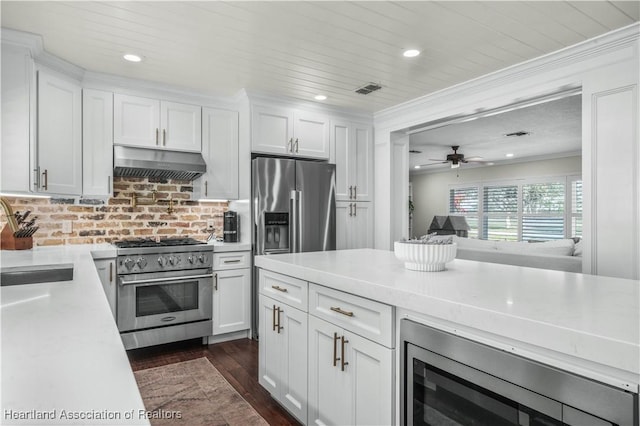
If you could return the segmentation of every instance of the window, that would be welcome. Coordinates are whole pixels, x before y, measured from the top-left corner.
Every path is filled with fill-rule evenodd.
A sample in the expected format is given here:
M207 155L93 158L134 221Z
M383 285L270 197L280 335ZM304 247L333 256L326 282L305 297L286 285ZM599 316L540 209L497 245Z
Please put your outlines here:
M451 186L449 193L449 215L464 215L470 227L469 237L491 240L530 241L540 241L582 236L582 183L580 175L548 179L530 179L517 182L505 182L482 184L471 184L463 186Z
M518 185L508 185L506 186L485 186L483 189L483 204L482 239L493 240L505 240L518 241Z
M551 182L549 183L538 183L526 184L522 186L522 240L527 241L561 239L565 237L565 219L564 215L565 197L565 186L564 182Z
M478 186L471 186L473 187L457 188L450 189L449 208L449 213L452 215L463 216L465 217L470 228L468 236L472 238L478 238L478 215L479 209Z

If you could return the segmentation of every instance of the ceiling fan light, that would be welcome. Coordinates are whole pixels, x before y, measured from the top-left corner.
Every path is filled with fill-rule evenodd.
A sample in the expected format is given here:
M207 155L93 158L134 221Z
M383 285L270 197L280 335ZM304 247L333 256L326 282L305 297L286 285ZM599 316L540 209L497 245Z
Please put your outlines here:
M460 163L454 163L452 162L451 164L451 168L454 169L454 168L458 168L460 167Z

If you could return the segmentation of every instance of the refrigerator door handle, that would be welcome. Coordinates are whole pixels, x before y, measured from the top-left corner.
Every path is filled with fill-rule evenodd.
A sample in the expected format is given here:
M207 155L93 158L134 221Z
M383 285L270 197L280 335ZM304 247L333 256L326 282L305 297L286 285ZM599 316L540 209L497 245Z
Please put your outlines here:
M291 253L296 253L300 252L301 243L300 220L301 213L300 211L301 205L300 203L301 191L291 190L290 195L290 218L291 216L290 225L290 241Z

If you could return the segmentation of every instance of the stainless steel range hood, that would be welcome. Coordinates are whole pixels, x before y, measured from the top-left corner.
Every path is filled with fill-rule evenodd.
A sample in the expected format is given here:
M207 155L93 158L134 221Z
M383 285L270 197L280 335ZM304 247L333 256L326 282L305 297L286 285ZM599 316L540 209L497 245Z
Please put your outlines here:
M206 172L206 164L203 157L200 153L185 152L123 146L114 146L114 176L141 177L148 177L169 179L194 180Z

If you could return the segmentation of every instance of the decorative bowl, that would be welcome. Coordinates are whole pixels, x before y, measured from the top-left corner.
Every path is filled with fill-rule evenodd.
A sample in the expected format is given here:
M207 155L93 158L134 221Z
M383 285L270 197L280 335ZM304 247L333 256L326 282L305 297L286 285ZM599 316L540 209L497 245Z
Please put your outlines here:
M403 242L398 241L394 243L394 252L396 257L400 260L404 262L406 268L411 270L433 272L443 271L445 268L445 264L451 261L455 258L457 250L457 243L447 244L427 244Z

